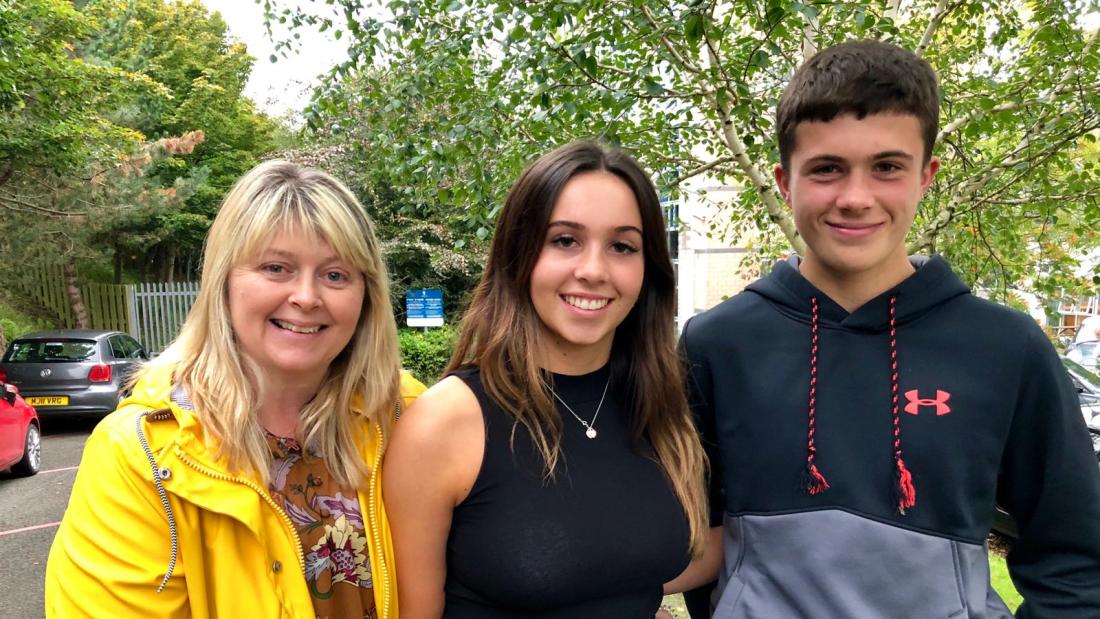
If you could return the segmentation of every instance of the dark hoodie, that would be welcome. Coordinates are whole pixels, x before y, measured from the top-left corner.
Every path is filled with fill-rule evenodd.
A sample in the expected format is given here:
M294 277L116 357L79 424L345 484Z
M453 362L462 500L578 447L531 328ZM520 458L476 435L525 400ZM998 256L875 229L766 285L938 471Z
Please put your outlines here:
M797 258L777 264L771 273L737 296L687 322L681 342L691 367L692 400L713 467L712 500L715 521L725 522L725 561L715 618L842 617L846 618L1009 617L1009 612L989 584L986 538L997 502L1016 517L1021 535L1007 561L1015 583L1025 600L1018 617L1100 617L1100 475L1074 389L1047 337L1028 316L973 296L940 257L912 259L916 273L849 314L800 275Z

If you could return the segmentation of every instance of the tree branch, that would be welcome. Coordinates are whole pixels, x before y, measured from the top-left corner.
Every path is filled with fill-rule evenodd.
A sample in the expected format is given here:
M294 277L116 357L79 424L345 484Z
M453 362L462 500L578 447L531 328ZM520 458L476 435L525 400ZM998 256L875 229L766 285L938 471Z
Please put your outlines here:
M917 56L923 56L925 51L931 43L935 33L948 14L963 4L963 0L959 0L948 7L947 0L939 0L935 8L935 12L933 17L930 21L923 34L920 42L914 51Z
M6 203L4 207L8 210L20 212L35 212L48 215L71 218L80 218L86 215L82 213L74 213L52 209L23 200L16 196L4 194L0 194L0 203Z
M681 67L690 72L699 75L705 75L705 72L698 66L687 59L675 49L671 42L665 35L656 18L644 4L641 8L643 14L657 33L658 39L669 53Z
M703 37L708 56L709 64L719 72L725 85L725 89L735 102L739 99L735 88L731 87L733 82L729 74L726 70L725 65L722 60L710 37L709 33L704 32Z
M1048 104L1055 96L1082 92L1086 93L1095 92L1100 92L1100 84L1094 82L1091 87L1087 86L1080 88L1065 87L1063 83L1047 97L1038 98L997 105L987 110L981 109L976 109L949 123L942 128L937 136L937 142L941 141L948 135L960 129L970 122L993 113L1019 110L1038 104Z
M673 184L678 184L688 179L723 165L735 162L734 156L724 156L707 163L698 166L683 173L675 179Z
M802 58L803 62L816 54L818 50L816 40L816 36L820 30L818 18L816 14L807 16L803 12L802 43Z
M977 221L976 230L981 241L986 248L989 256L997 263L1000 274L1000 279L1002 283L1002 288L1001 293L1003 299L1007 294L1008 270L1004 262L998 254L986 236L980 213L976 217Z
M995 196L984 196L977 201L984 204L1011 206L1023 206L1032 205L1038 202L1049 201L1067 202L1095 198L1095 193L1091 192L1084 192L1075 194L1030 196L1022 198L998 198Z
M804 253L805 245L777 192L774 183L749 159L746 145L733 126L732 107L717 94L714 98L714 104L719 113L718 121L720 125L718 129L738 168L744 173L758 193L765 207L769 220L778 226L796 252ZM709 36L704 35L711 65L716 66L728 83L728 79L716 50L710 40ZM736 94L730 91L731 97Z
M720 131L727 146L731 150L733 159L759 195L765 207L769 220L778 226L793 248L798 253L804 253L805 245L781 201L773 183L755 166L748 156L745 145L733 127L732 112L728 104L718 101L716 96L716 104L720 112Z
M1044 149L1029 156L1022 155L1030 148L1033 135L1039 134L1049 129L1058 120L1048 115L1032 127L1022 138L1019 146L999 161L979 173L972 175L967 181L963 182L948 205L941 210L916 240L908 245L910 253L916 253L931 246L937 236L954 218L963 204L970 202L978 192L985 188L998 174L1024 162L1042 161L1058 152L1071 140L1076 138L1082 132L1087 132L1088 127L1082 127L1080 131L1074 131L1058 140L1044 139Z

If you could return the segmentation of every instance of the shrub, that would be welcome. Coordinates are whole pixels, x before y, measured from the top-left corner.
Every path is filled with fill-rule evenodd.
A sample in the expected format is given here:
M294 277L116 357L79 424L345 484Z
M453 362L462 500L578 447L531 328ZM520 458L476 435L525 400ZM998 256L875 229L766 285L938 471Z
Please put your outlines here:
M457 331L448 325L440 328L431 328L425 332L421 329L407 328L399 329L399 342L403 368L408 370L419 380L427 385L431 385L438 380L451 355L457 336Z
M28 313L14 307L4 298L0 296L0 343L4 344L0 348L0 355L2 355L7 344L14 339L32 331L52 329L54 325L44 320L30 317Z
M461 317L472 293L478 282L486 256L484 247L466 242L444 225L399 217L396 225L385 230L394 236L382 240L383 253L391 279L391 301L398 324L404 324L406 319L405 295L408 289L437 288L442 290L446 315L450 317Z

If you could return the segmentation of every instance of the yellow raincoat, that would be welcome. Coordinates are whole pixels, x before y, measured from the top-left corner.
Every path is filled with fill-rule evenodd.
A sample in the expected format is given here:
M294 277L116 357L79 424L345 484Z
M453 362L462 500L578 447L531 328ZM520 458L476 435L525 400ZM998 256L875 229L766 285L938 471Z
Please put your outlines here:
M66 513L54 540L47 564L45 602L47 617L311 618L315 616L305 577L303 553L295 528L284 512L278 508L259 479L230 474L205 446L199 418L171 401L171 369L146 375L117 410L102 421L87 441ZM382 451L382 428L373 427L360 451L372 468L369 484L357 494L364 516L376 605L381 619L398 618L392 542L382 502L378 467ZM405 371L401 378L401 397L406 406L426 388Z

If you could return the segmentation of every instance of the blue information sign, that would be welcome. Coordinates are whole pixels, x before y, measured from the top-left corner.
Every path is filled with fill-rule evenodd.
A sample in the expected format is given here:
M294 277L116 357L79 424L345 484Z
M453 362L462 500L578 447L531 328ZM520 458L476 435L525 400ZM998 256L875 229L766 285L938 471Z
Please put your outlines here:
M444 322L443 305L443 295L441 289L408 289L406 293L407 325L411 327L434 327L443 326Z

